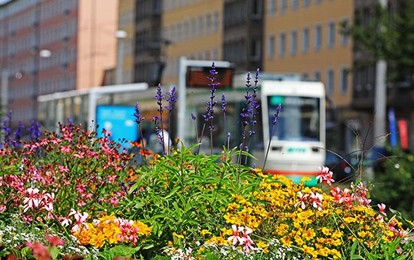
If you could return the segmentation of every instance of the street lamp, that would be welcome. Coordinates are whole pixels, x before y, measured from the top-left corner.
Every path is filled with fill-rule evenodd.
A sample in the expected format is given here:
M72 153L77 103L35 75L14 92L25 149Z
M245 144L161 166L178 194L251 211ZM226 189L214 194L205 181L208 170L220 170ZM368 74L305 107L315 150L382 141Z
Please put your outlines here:
M122 30L118 30L117 32L116 30L115 36L118 40L117 60L116 69L116 73L115 82L118 86L118 84L122 84L123 72L123 64L124 56L125 40L127 36L127 34L126 32Z

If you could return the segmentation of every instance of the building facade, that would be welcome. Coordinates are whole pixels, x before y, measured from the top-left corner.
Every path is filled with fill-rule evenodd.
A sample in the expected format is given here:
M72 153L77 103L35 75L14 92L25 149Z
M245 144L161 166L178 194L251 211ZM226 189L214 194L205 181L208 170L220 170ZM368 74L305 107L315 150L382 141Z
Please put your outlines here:
M151 86L157 86L161 81L160 77L165 65L162 59L161 50L163 41L161 37L162 0L137 0L135 8L136 13L135 18L135 35L134 76L134 82L147 82Z
M181 56L185 56L189 59L204 60L222 60L222 38L223 30L222 26L223 20L223 0L218 0L214 1L202 0L193 1L188 0L184 1L164 1L162 20L162 37L165 43L162 47L163 51L163 59L166 63L163 79L163 84L177 84L178 66L178 61Z
M341 24L352 24L354 14L353 1L323 0L294 0L290 1L284 0L266 0L264 15L264 51L263 55L264 69L267 72L289 73L293 72L302 74L302 79L321 81L325 84L329 116L327 142L327 147L331 149L349 151L357 148L351 144L355 143L351 128L346 125L354 124L355 116L351 111L352 85L353 48L351 40L346 36L340 33ZM340 135L346 138L335 138Z
M0 6L0 59L1 69L7 72L6 88L8 88L7 109L12 111L14 124L20 121L28 123L33 119L38 119L38 111L37 96L46 94L77 89L83 89L101 85L105 68L115 67L116 45L115 32L117 28L117 0L107 0L104 5L97 0L12 0Z
M136 0L123 0L119 1L118 14L118 32L117 53L116 76L120 79L116 79L116 83L132 83L134 78L134 58L135 50L134 52L135 30L135 17L136 11L135 4Z

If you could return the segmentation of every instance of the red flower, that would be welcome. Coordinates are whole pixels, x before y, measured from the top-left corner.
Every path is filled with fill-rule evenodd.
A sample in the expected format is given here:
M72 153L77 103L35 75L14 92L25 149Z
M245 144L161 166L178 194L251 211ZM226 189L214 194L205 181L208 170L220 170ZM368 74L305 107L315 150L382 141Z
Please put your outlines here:
M48 235L47 234L46 239L50 244L52 246L60 246L64 245L64 240L59 237L55 235Z

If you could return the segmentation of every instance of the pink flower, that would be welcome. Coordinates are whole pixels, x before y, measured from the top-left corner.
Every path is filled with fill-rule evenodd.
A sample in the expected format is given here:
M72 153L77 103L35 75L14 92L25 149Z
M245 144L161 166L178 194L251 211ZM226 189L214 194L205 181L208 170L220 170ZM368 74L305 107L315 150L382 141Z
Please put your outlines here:
M115 206L118 205L119 201L119 199L115 197L111 197L110 199L110 203Z
M386 216L386 215L385 211L386 205L382 203L377 205L379 209L380 213L381 214L385 216Z
M72 208L69 214L69 218L71 216L73 216L78 224L80 224L85 223L87 219L89 216L90 215L86 212L82 213L80 211L76 211L73 209Z
M250 252L250 251L253 247L254 242L252 240L249 235L250 234L252 233L252 229L245 227L243 230L242 235L242 239L243 249L248 255Z
M242 238L240 236L240 232L243 232L243 227L236 227L238 226L233 224L232 226L233 234L233 235L228 238L228 242L229 241L233 243L233 245L237 245L238 243L242 244Z
M39 189L35 188L36 189L30 188L27 189L28 197L25 198L23 202L25 204L23 212L25 212L29 209L34 208L38 208L40 203L40 200L38 195Z
M32 250L32 254L34 255L36 259L52 259L46 246L39 242L36 243L26 242L26 246L30 248Z
M322 166L324 167L320 167L320 174L315 178L321 183L327 184L327 185L331 186L332 183L335 182L333 178L333 174L332 171L330 171L328 167Z
M70 173L69 172L69 168L67 166L63 166L59 165L58 168L60 172Z
M61 147L61 151L64 153L69 153L70 151L70 146L64 146L62 145Z

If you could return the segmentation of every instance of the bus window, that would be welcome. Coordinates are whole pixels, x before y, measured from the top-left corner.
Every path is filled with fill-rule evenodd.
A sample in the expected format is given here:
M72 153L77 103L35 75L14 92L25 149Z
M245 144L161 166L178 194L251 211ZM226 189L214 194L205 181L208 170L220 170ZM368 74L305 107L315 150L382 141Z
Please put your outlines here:
M273 140L294 141L320 141L320 119L319 108L320 102L319 98L311 97L285 96L267 96L268 108L269 122L273 122L273 117L277 107L280 103L282 105L282 109L276 124L273 128L273 124L269 123L269 136L271 136Z

